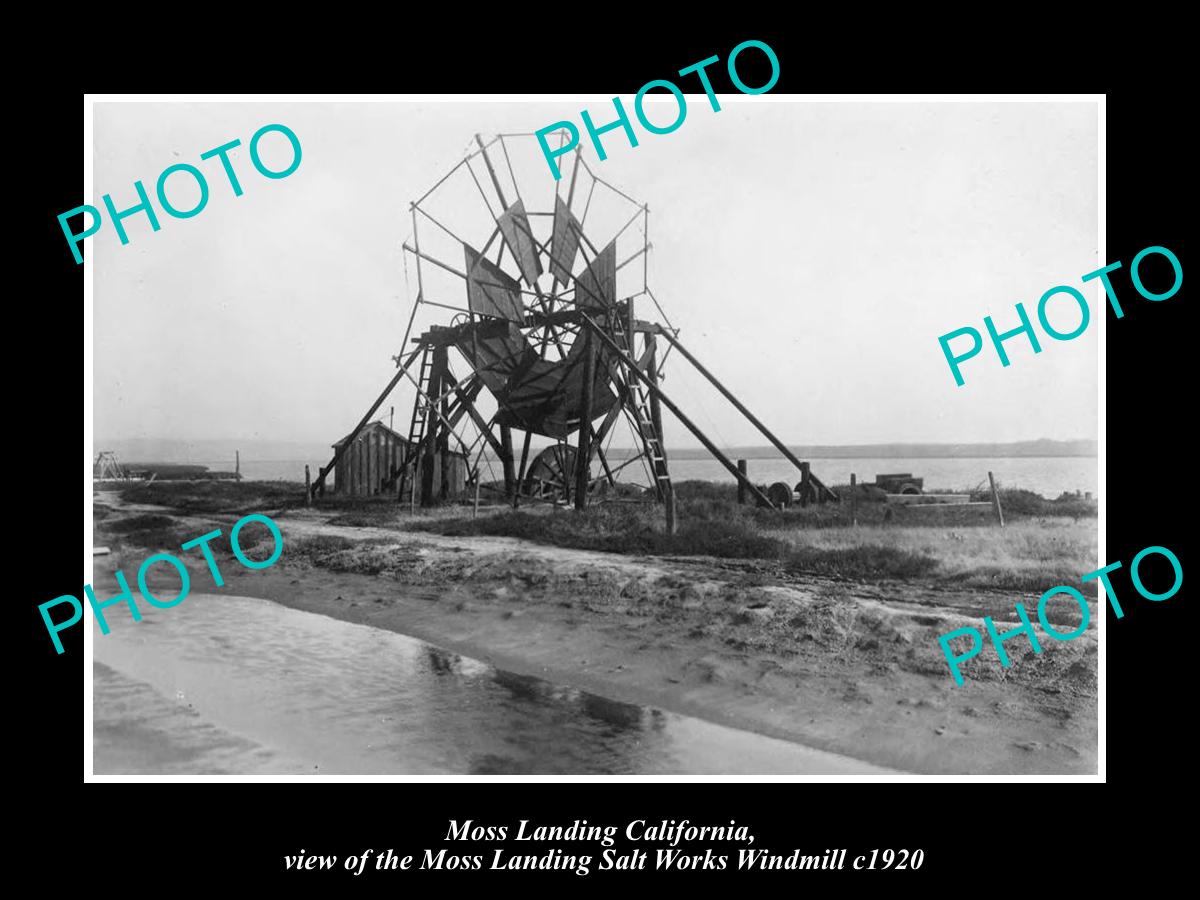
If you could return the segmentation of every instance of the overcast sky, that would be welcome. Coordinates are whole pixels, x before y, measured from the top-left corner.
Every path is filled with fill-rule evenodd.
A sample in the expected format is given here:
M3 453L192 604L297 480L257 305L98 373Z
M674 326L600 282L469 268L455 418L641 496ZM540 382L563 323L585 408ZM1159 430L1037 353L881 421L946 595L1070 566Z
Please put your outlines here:
M1108 261L1097 258L1097 118L1094 104L836 104L725 97L717 114L700 94L677 132L656 136L639 129L640 147L630 148L619 130L605 136L606 162L584 147L595 173L651 207L648 281L689 348L788 443L972 442L1096 437L1096 282L1085 290L1079 277ZM412 232L409 206L461 158L475 133L530 132L589 108L598 124L611 119L603 102L99 104L95 106L94 206L109 192L119 210L135 204L135 178L152 194L159 171L177 162L195 163L209 178L208 207L191 219L172 219L159 210L161 230L153 233L142 214L125 220L131 244L121 246L109 221L86 245L95 262L95 426L98 440L149 438L333 441L351 428L390 377L416 289L413 265L406 274L400 245ZM1082 289L1092 304L1094 322L1080 339L1062 343L1041 336L1043 352L1035 356L1023 337L1008 342L1012 366L1003 369L990 349L964 365L966 386L956 387L936 338L991 314L1004 331L1018 324L1013 304L1022 300L1033 318L1042 292L1061 283ZM722 446L765 442L678 357L671 357L665 388ZM246 145L260 125L279 122L296 131L304 150L300 167L286 179L267 180L252 169ZM484 241L491 226L479 198L448 191L439 209L465 230L480 220ZM549 209L555 185L547 167L519 169L527 207ZM245 193L235 199L216 159L201 163L200 153L236 138L244 145L230 156ZM287 141L274 134L261 145L269 166L287 164ZM175 175L168 194L183 208L191 205L186 176ZM1069 332L1079 315L1065 302L1050 320ZM406 425L412 391L400 389L390 402ZM696 446L679 424L670 423L668 445ZM427 309L418 325L447 322L454 313ZM655 121L669 122L672 105L650 112ZM621 273L641 278L640 260Z

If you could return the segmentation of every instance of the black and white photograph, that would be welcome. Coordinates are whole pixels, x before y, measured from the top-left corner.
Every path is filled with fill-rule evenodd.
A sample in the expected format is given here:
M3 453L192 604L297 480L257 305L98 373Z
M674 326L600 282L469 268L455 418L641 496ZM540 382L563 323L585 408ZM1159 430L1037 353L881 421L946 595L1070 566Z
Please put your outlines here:
M90 309L91 584L71 603L44 608L48 645L69 627L86 632L91 779L628 776L906 781L931 776L1097 776L1101 762L1099 622L1110 605L1094 573L1112 561L1102 556L1104 279L1102 98L876 98L706 91L679 78L684 94L469 96L92 97L86 208L63 220L63 257L82 257ZM1174 257L1152 252L1137 267L1147 292L1167 292ZM1123 282L1122 303L1145 303Z

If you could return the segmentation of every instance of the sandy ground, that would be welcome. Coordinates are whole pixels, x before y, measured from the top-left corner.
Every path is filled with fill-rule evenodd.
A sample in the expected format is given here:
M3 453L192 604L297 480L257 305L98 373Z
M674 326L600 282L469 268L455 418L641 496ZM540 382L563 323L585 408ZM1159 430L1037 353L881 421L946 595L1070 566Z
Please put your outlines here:
M748 563L692 558L640 558L541 546L510 538L463 538L324 525L329 513L309 511L277 518L286 539L283 557L271 570L248 571L230 560L220 566L230 592L407 634L514 672L538 675L581 689L786 739L892 768L919 773L1090 774L1097 770L1096 628L1070 643L1044 641L1042 654L1034 656L1023 636L1007 644L1013 666L1004 670L989 647L965 668L966 685L953 684L936 636L991 614L1000 628L1015 626L1014 599L1031 608L1037 599L974 589L963 594L901 583L861 584L809 578L783 580ZM381 540L338 555L335 564L358 571L334 571L288 553L286 543L318 534ZM96 587L112 586L112 569L136 570L137 560L123 561L119 555L96 558ZM234 516L178 517L198 535L210 521L232 524ZM193 568L196 590L214 589L201 559ZM101 521L96 543L106 542Z

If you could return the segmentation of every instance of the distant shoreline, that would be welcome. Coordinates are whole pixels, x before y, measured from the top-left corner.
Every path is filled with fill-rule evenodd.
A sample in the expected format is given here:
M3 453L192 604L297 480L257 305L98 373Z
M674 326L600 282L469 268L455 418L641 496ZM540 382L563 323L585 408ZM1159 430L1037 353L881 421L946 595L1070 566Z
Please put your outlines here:
M792 449L793 453L803 460L868 459L1017 459L1099 458L1097 454L998 454L976 453L946 454L877 454L855 453L811 453ZM761 459L785 459L782 453L744 450L723 451L727 457L750 460ZM668 448L668 454L672 459L689 460L714 458L707 450L686 448L673 451ZM609 456L623 458L637 451L608 451Z
M943 459L1098 458L1098 442L1094 440L1055 441L1035 440L1003 443L902 443L851 445L789 445L789 449L800 459ZM115 449L122 459L156 460L161 464L173 463L229 466L238 449L243 462L266 463L302 462L306 460L326 461L332 454L332 448L319 444L222 440L193 442L177 441L116 440L95 444L98 449ZM771 445L747 445L719 448L728 458L771 459L782 458L782 454ZM674 446L667 440L668 457L681 460L709 459L713 456L704 448ZM612 447L607 452L612 458L626 458L638 451L631 448Z

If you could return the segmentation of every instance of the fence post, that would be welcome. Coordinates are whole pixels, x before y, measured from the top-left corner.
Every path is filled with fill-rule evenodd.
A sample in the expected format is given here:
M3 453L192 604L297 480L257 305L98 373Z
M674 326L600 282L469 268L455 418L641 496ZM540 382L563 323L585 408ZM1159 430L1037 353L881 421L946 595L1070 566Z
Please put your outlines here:
M857 502L856 473L851 473L850 477L851 499L852 525L857 525Z
M311 480L310 469L309 465L305 464L305 506L311 506L312 502Z
M1004 521L999 497L993 473L989 470L988 475L991 488L991 492L994 510L1000 526L1004 527Z
M747 493L745 486L745 480L739 479L737 485L737 501L738 505L743 505L746 503ZM748 467L747 460L743 459L737 460L737 467L743 478L748 477Z

